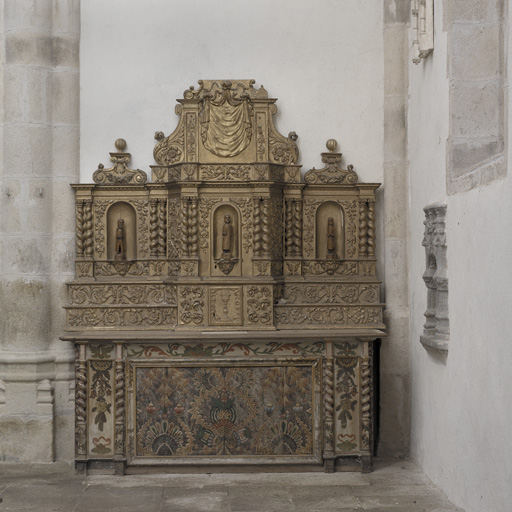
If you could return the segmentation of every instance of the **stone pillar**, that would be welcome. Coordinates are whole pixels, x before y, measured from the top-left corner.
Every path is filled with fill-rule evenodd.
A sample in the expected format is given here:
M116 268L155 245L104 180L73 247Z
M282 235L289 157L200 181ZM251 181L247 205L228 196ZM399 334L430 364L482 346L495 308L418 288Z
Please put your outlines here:
M73 358L72 346L58 341L64 322L65 282L73 276L74 228L74 202L69 183L78 181L79 121L79 46L80 12L78 0L5 0L0 3L0 88L2 92L0 116L0 242L1 246L0 269L1 282L0 311L0 454L7 461L51 461L55 458L73 458L73 399L71 362Z
M410 400L409 327L407 240L408 183L407 128L409 22L411 10L410 0L384 0L384 185L382 189L384 208L384 232L385 266L382 276L385 283L385 293L386 309L384 313L389 335L383 342L381 348L380 381L380 422L378 456L402 457L407 455L409 450Z

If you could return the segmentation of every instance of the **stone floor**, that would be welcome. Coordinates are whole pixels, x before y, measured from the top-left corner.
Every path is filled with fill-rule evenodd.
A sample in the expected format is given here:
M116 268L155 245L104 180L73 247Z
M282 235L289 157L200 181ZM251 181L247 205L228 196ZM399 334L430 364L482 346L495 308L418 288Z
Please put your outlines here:
M197 512L208 511L217 512L296 511L313 512L340 511L345 512L362 510L396 512L453 512L461 510L450 503L412 463L405 461L381 461L376 462L375 470L372 474L346 473L327 474L317 473L203 474L143 475L118 477L101 475L77 476L70 467L64 464L40 465L0 465L0 512L9 511L122 512Z

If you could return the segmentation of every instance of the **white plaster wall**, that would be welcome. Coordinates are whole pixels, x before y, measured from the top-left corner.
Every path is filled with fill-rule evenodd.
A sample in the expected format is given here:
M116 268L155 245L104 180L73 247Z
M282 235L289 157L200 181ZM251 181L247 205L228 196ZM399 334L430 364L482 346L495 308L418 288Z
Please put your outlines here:
M418 66L411 66L410 75L411 80L409 120L410 182L410 274L412 409L411 455L428 476L447 493L448 497L469 512L509 511L512 498L512 445L509 434L512 421L512 345L510 341L509 319L512 308L512 272L510 268L512 241L510 234L512 179L510 169L506 178L461 194L446 196L446 143L449 120L448 105L449 85L447 77L447 38L443 22L442 2L436 2L436 30L434 55ZM421 244L423 236L424 205L443 200L447 203L447 236L450 323L451 333L447 358L428 351L419 342L426 306L426 288L421 278L425 265L424 249Z
M166 135L174 130L178 119L174 113L175 99L183 97L183 91L199 79L253 78L265 86L270 96L279 98L277 126L284 135L293 130L297 132L302 164L305 169L321 166L320 155L328 138L337 138L347 163L353 163L362 181L381 181L383 154L383 87L382 0L325 0L318 2L311 0L221 0L217 1L183 0L88 0L82 3L81 22L81 182L89 182L99 162L108 163L108 152L114 150L113 142L119 137L126 138L133 166L145 170L153 163L154 132L161 129Z

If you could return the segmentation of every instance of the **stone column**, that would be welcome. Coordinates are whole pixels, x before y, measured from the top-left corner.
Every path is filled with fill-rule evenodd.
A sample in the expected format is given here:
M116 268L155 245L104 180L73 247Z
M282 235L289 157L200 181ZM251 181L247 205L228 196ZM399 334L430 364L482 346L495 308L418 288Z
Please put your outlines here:
M72 458L73 420L72 347L58 340L64 324L65 282L73 276L74 230L74 202L69 183L78 181L79 115L79 0L5 0L0 3L0 88L2 92L0 116L0 232L1 256L0 333L0 448L4 460L52 461L55 457Z
M385 255L384 272L379 272L385 283L384 298L386 302L385 319L390 337L382 341L380 363L380 420L378 456L402 457L408 455L409 445L410 401L409 327L407 240L408 183L407 123L409 40L410 1L384 0L384 185L381 189L380 203L384 205L384 245Z

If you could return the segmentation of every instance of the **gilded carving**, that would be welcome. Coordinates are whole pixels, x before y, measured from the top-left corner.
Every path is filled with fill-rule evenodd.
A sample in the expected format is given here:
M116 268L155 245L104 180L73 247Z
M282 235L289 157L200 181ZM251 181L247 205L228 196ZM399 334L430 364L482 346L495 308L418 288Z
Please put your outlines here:
M180 324L189 325L195 324L199 325L203 323L204 315L205 297L204 288L199 286L186 286L181 288L179 292Z
M174 197L168 199L168 217L169 221L168 223L169 227L168 246L168 258L179 258L179 244L178 233L179 219L180 199Z
M342 153L334 153L338 142L331 138L326 145L329 150L329 153L322 153L322 162L327 165L323 168L318 170L313 168L306 173L304 177L306 183L313 184L348 184L352 185L357 183L358 177L352 165L349 165L346 170L345 170L340 167Z
M172 135L166 138L161 131L156 132L154 137L158 142L153 151L155 161L160 165L166 166L178 163L183 160L184 146L184 126L182 126L174 137Z
M304 274L319 275L327 274L328 275L357 275L358 266L357 262L337 260L306 260L303 262Z
M98 168L93 174L93 181L98 184L103 185L127 185L131 184L140 185L146 183L147 177L146 172L139 170L133 170L128 168L128 164L131 159L131 154L123 152L126 147L126 142L122 139L116 139L115 145L118 152L110 153L110 161L114 164L112 168L105 169L103 164L99 164Z
M267 286L249 286L247 293L247 314L249 322L252 324L258 323L263 324L270 324L272 319L272 294L271 287Z
M240 208L242 216L242 246L247 255L252 247L252 240L253 236L252 231L252 200L249 198L230 198L230 202L237 205Z
M206 165L200 167L200 179L205 180L214 181L249 180L250 178L251 165Z
M84 201L77 201L76 208L76 254L77 258L84 257L84 242L85 238L84 223ZM92 214L91 216L91 229L92 227Z
M240 287L233 287L229 288L225 287L212 287L209 289L210 309L210 325L242 325L241 295L241 291Z
M265 116L263 113L259 113L256 115L257 135L257 160L261 162L265 160L266 136L265 138Z
M356 225L356 221L358 213L358 205L356 199L351 201L337 201L342 205L346 221L345 244L345 250L346 254L349 258L353 258L356 256L357 246L357 242L356 233L357 229Z
M227 80L220 83L214 82L207 94L203 94L203 108L200 114L201 134L204 147L213 154L222 157L233 157L241 153L250 143L252 135L252 126L251 122L252 110L250 98L246 91Z
M371 385L371 371L370 358L361 358L361 439L362 449L371 452L371 397L372 392Z
M115 200L109 200L95 199L94 204L94 217L95 221L94 228L94 233L96 254L98 258L105 258L105 246L106 242L105 235L105 213L109 206L113 204ZM86 224L86 233L85 238L90 240L90 252L92 256L92 222L90 228L91 235L89 236L87 232L89 231ZM85 242L87 247L88 243L89 242ZM87 255L87 248L86 253Z
M149 261L114 261L112 262L95 262L95 276L123 276L127 275L134 276L142 276L149 275Z
M200 220L199 224L200 228L200 247L205 254L209 246L210 213L214 205L222 201L222 198L201 198L199 202L199 206Z
M157 255L162 258L165 257L166 249L166 237L167 233L166 214L166 199L162 199L158 201L158 224L158 236L157 240L158 242L158 246Z
M76 276L77 278L81 278L92 277L93 275L93 263L91 262L77 262L76 265Z
M149 256L149 242L148 244L149 236L149 232L147 219L149 211L148 201L144 200L136 200L131 201L137 212L137 241L138 251L137 253L139 258L145 258Z
M269 137L269 148L271 160L273 163L288 165L296 163L298 159L298 149L296 143L298 137L295 132L290 132L287 139L286 139L276 132L270 132Z
M188 113L186 116L186 139L187 161L196 161L196 116L192 113Z
M149 214L150 220L149 236L150 244L150 257L157 257L158 253L158 228L157 221L158 223L157 206L157 200L153 198L150 202Z
M313 258L315 255L314 243L315 245L315 216L317 208L321 204L321 200L308 198L304 200L304 215L303 238L303 242L304 258Z
M75 437L76 451L77 455L85 455L87 450L86 424L87 412L87 383L86 362L79 356L75 365Z
M304 285L302 284L286 284L283 290L283 298L284 302L314 304L352 304L360 302L373 303L378 303L379 289L378 285L327 284Z

